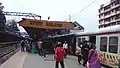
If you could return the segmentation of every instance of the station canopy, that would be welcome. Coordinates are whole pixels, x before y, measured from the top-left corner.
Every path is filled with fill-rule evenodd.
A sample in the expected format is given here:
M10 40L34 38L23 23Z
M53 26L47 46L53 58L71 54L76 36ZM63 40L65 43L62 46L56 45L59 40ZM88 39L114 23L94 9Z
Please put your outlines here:
M35 28L48 29L73 29L74 28L74 24L73 26L72 22L60 21L54 21L40 20L28 19L24 19L20 21L20 25L24 27L30 27Z
M60 21L55 21L41 20L28 19L24 19L19 22L20 26L22 26L27 32L30 36L34 36L38 38L44 37L42 36L44 35L45 37L45 34L49 33L49 32L62 30L69 29L74 29L74 24L72 22Z

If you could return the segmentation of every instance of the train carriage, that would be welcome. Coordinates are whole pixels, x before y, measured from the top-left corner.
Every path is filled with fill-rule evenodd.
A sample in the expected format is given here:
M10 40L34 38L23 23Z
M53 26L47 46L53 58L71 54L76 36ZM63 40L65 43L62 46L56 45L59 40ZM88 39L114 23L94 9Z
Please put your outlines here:
M115 25L117 26L114 26L103 28L100 29L95 32L83 32L75 35L77 35L76 41L76 45L79 45L79 43L85 40L91 41L91 42L96 44L97 49L99 53L99 56L101 64L103 64L109 66L113 68L120 68L120 67L117 66L119 66L120 58L120 25Z

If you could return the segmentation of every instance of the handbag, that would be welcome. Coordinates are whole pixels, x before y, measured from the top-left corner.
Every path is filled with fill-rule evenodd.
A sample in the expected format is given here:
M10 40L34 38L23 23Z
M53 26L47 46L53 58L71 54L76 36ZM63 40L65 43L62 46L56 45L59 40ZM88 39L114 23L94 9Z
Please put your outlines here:
M77 49L75 53L76 55L81 53L80 52L79 50L78 50Z

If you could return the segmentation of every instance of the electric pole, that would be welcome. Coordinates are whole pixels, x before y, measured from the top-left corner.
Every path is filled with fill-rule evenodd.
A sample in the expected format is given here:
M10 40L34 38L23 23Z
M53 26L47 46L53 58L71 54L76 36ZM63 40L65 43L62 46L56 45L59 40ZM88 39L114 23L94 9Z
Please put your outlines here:
M71 22L71 16L69 14L69 22Z

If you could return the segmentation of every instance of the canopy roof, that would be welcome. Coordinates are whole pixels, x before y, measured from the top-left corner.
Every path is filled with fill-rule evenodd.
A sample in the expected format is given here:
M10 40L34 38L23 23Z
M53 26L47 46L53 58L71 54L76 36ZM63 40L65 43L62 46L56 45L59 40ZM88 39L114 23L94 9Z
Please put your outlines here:
M24 19L20 21L20 25L24 27L30 27L35 28L48 29L73 29L74 28L74 24L72 22L60 21L55 21L41 20L28 19Z

